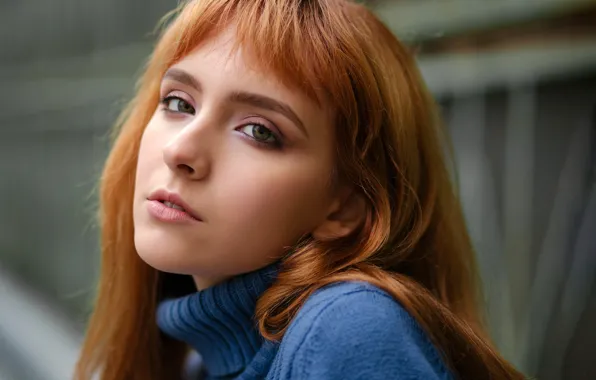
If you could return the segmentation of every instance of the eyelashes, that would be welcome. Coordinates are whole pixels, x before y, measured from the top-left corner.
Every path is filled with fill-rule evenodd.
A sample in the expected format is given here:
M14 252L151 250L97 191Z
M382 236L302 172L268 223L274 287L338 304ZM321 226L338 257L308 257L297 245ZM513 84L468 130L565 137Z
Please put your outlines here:
M194 115L196 111L192 105L182 98L174 95L169 95L160 100L160 102L166 111L170 112L179 113L184 113Z
M236 129L259 144L264 144L276 147L281 147L281 140L273 131L262 124L254 122L250 122Z

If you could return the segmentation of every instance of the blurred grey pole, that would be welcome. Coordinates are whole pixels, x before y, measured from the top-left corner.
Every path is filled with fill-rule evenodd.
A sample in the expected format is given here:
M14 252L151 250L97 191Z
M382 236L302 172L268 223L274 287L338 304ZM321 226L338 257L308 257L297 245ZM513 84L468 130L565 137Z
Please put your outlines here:
M505 134L503 186L503 223L504 253L509 276L509 281L511 289L511 312L516 316L517 320L514 326L515 343L512 347L514 364L524 371L526 367L525 348L527 341L526 321L528 317L528 298L530 285L532 254L531 256L532 234L532 210L534 175L534 142L535 114L536 110L534 88L530 84L509 87L506 115Z
M596 183L593 183L591 193L582 224L580 228L571 269L563 291L560 306L560 318L557 325L560 337L556 345L545 349L553 352L548 356L549 360L544 363L546 368L545 373L551 373L561 380L563 376L562 371L566 351L572 338L578 323L589 301L593 285L596 279L596 240L593 235L596 230Z
M552 375L552 379L563 379L563 367L565 355L576 330L578 324L589 302L592 290L596 280L596 240L593 235L596 230L596 111L593 116L590 139L592 143L591 148L592 155L591 160L592 166L591 171L588 175L588 188L590 188L585 204L572 254L568 256L572 261L568 276L563 289L561 299L554 323L557 327L555 339L544 348L543 363L544 369L542 373Z
M571 255L571 243L576 232L578 215L580 215L585 197L585 181L590 169L591 148L590 125L582 125L574 131L571 139L568 153L562 170L560 174L555 198L544 240L539 255L529 301L530 302L529 345L526 351L528 359L528 368L531 373L536 373L540 364L549 324L556 310L556 306L565 282Z
M43 300L9 276L7 272L0 267L0 379L4 372L19 380L66 380L72 378L73 370L77 358L81 338L71 322Z
M512 358L514 338L514 316L510 310L508 274L502 256L502 246L494 179L490 164L485 151L485 94L472 93L454 97L449 123L456 157L462 203L468 226L476 251L483 280L489 313L491 331L496 343L508 358Z

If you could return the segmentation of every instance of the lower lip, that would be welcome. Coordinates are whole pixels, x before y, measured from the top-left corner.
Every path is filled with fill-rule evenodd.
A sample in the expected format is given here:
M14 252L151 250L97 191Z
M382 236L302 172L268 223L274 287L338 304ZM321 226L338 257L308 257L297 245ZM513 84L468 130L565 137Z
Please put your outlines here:
M147 208L150 215L157 219L161 221L168 222L199 222L199 220L193 217L184 211L168 207L161 202L156 200L148 201Z

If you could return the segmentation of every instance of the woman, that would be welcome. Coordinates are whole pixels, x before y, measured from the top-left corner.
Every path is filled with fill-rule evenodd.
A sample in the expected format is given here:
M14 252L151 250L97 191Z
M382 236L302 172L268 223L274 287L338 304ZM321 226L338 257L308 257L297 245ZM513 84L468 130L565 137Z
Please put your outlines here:
M178 379L189 368L188 351L200 353L200 377L219 379L519 379L523 377L497 353L484 333L472 247L442 153L443 138L434 105L420 77L411 54L369 10L345 0L195 0L182 5L160 39L140 81L137 93L124 115L101 181L102 268L99 295L76 371L77 379L88 379L97 372L101 379Z

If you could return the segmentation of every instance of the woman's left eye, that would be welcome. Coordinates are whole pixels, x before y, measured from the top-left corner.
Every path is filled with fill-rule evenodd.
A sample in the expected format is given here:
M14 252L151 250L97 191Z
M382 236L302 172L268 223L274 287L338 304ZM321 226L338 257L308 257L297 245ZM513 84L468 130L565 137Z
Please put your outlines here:
M279 143L278 139L272 131L268 128L260 124L252 123L243 126L238 130L260 143L275 145Z

